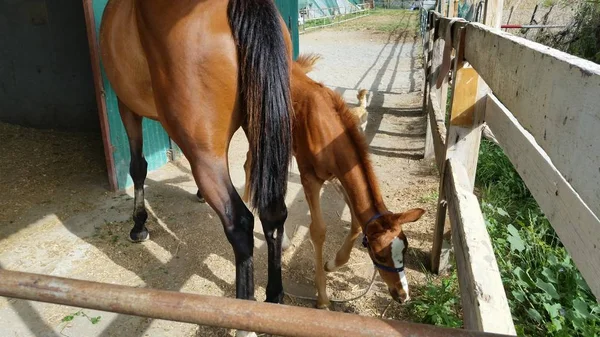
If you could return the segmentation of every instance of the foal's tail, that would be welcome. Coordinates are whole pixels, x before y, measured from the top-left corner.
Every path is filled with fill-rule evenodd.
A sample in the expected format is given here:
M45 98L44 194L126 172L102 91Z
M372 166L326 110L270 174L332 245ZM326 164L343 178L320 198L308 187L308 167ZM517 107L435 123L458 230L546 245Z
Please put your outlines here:
M321 59L321 55L320 55L313 53L309 53L307 54L303 54L299 55L296 61L296 62L300 67L303 71L304 73L308 73L312 71L313 70L316 63Z
M251 203L260 212L284 200L287 187L288 169L292 153L292 107L290 91L290 72L291 60L285 40L279 13L272 0L230 0L228 7L228 19L238 48L239 80L238 86L240 107L247 115L247 128L252 158L250 171Z

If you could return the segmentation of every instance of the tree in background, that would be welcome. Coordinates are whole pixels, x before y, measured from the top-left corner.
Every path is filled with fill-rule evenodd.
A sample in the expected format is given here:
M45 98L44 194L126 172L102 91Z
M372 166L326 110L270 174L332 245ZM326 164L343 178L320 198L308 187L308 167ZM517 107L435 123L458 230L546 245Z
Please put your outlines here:
M577 11L571 23L564 29L557 33L551 33L549 32L538 35L537 41L555 48L600 64L600 0L592 1L588 0L579 2Z

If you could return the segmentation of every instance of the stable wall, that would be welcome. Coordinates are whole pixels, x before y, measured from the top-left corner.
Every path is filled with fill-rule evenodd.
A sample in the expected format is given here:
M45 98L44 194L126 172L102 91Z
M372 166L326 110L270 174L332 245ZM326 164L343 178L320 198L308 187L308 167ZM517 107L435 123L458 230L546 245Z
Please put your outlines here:
M4 122L40 128L53 128L69 130L97 130L99 126L82 3L78 1L52 0L2 0L0 4L0 122Z

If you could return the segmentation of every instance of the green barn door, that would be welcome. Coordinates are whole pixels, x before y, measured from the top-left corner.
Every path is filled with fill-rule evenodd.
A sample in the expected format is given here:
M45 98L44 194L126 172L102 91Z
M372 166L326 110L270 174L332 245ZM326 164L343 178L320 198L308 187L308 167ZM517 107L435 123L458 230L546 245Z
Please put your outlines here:
M283 18L287 24L289 30L291 34L293 45L294 55L294 59L298 58L299 50L299 41L298 18L298 0L275 0L275 2L280 11Z
M108 123L109 135L114 165L113 169L115 174L118 189L125 189L133 184L129 172L130 153L127 135L120 117L116 95L106 76L102 67L101 70ZM143 123L143 151L148 164L148 170L154 170L162 166L168 162L167 152L170 148L170 140L167 134L158 122L144 118ZM96 34L99 33L100 26L103 12L108 0L93 0L92 5L96 28Z

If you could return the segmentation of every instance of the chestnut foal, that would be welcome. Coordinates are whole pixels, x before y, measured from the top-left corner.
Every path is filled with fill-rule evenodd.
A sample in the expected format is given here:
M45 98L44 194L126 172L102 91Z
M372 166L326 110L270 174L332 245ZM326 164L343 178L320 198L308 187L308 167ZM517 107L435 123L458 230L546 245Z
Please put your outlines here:
M300 173L303 187L311 213L310 235L315 253L315 282L318 294L317 308L328 308L330 304L326 291L326 282L325 271L334 271L348 262L353 245L360 233L364 234L369 255L393 298L401 303L409 300L409 287L404 268L404 259L408 245L408 241L402 229L402 224L417 221L424 213L424 209L412 209L402 213L392 214L385 205L368 154L368 147L359 126L358 118L351 113L341 96L323 85L312 80L305 74L312 69L317 57L309 55L300 57L292 66L292 97L295 116L293 130L293 149ZM352 217L351 229L335 258L324 264L322 251L326 233L326 225L322 215L320 203L320 193L324 182L337 178L341 184L345 199L350 208ZM248 169L253 158L248 152L245 168L248 182ZM245 199L252 187L246 183Z
M135 242L147 240L150 234L145 226L147 215L144 200L144 184L148 166L142 151L142 117L158 120L189 161L196 184L208 203L220 217L226 235L235 253L236 275L236 298L254 299L253 250L253 216L238 194L231 181L227 161L228 147L233 134L242 125L248 132L251 154L256 160L251 166L252 203L257 209L263 226L268 247L268 284L266 290L266 301L280 303L283 297L281 274L281 245L284 222L287 216L285 201L288 167L292 153L291 124L292 107L290 92L291 43L289 33L272 0L194 0L182 1L160 0L110 0L105 9L100 32L101 56L106 73L118 97L121 116L128 135L131 155L130 173L134 183L135 196L133 217L134 225L129 238Z

